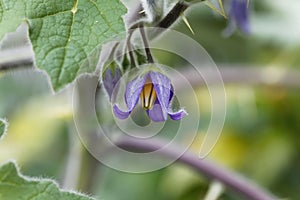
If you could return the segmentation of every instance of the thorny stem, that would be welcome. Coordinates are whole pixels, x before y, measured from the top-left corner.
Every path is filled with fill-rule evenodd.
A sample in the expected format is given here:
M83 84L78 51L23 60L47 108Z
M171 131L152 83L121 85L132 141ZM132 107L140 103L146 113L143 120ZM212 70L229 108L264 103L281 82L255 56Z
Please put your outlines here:
M151 40L155 38L172 25L191 4L184 1L180 1L176 3L176 4L169 12L158 24L154 24L154 26L158 28L154 32L152 31L149 35L149 39ZM140 28L140 31L146 32L142 30L145 23L144 21L139 21L138 19L146 16L140 13L141 8L142 9L141 5L139 5L132 16L131 17L130 16L128 21L130 34L134 31L134 29ZM145 45L145 49L147 57L149 56L147 55L151 55L150 49ZM145 36L143 36L147 34L143 33L145 34L142 33L142 35L143 41L147 40ZM149 59L148 61L149 63L153 63L153 62L149 62ZM152 60L153 61L153 57Z
M156 29L152 29L148 35L149 40L152 40L163 33L165 31L172 25L191 4L188 3L183 1L179 1L159 23L155 25Z
M199 159L199 157L193 153L186 151L182 149L177 145L173 144L167 148L162 148L167 144L161 140L150 140L152 141L133 139L124 139L119 141L116 145L122 148L127 149L143 151L148 152L152 152L160 149L161 154L169 158L177 158L177 162L183 163L193 168L208 178L212 180L217 180L222 183L227 187L233 190L246 198L250 200L273 200L280 199L261 188L253 182L245 178L240 175L218 165L206 159ZM177 155L181 155L179 159ZM184 152L183 154L180 152Z
M153 39L159 35L173 24L190 5L195 4L195 2L192 2L188 3L184 1L180 1L175 4L175 5L168 13L159 23L154 26L158 28L153 32L150 33L149 38ZM142 38L145 48L145 52L147 57L148 63L153 63L154 61L151 53L146 35L144 28L144 22L140 21L136 22L138 23L132 24L135 20L136 21L140 18L145 16L140 13L140 11L142 8L140 4L129 19L130 28L129 29L129 33L130 35L128 36L127 43L128 47L130 46L130 40L132 33L134 29L139 28L141 33ZM130 56L131 60L133 60L131 57L133 57L131 52L128 48ZM199 0L199 2L206 1L204 0Z
M165 28L165 29L171 26L180 16L188 7L189 6L186 2L182 1L179 1L169 12L156 26L160 28Z

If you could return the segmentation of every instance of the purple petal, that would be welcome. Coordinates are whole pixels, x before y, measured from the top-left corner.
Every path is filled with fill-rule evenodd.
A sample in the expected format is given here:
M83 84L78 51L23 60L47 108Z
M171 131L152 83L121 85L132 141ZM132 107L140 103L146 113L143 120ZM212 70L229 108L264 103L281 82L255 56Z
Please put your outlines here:
M124 119L128 118L128 117L130 113L131 112L126 111L128 112L125 112L119 109L120 108L116 105L114 105L113 109L115 116L119 118L120 119Z
M175 120L179 120L183 118L183 117L187 115L187 112L184 110L182 109L176 112L170 112L168 113L171 119Z
M135 79L129 82L126 87L125 95L125 99L127 106L129 114L132 110L133 110L137 103L139 99L140 95L141 92L144 86L147 79L148 75L143 75L145 76L139 76Z
M104 73L103 81L104 87L108 94L110 99L111 99L112 94L116 85L121 77L121 72L119 68L118 67L116 68L115 69L113 74L112 69L108 68Z
M160 104L154 104L154 105L151 110L148 111L148 114L151 120L155 122L159 122L166 121L167 119L167 114L166 112L162 110L162 108Z
M154 86L156 92L157 98L162 108L165 112L168 110L169 105L171 98L170 100L171 90L171 83L169 79L165 76L162 74L158 72L150 72L149 74L152 82Z
M116 117L117 117L120 119L124 119L128 118L128 117L136 105L139 99L140 94L143 88L145 83L148 76L146 75L142 76L139 76L133 80L129 82L128 83L126 87L125 96L125 101L127 105L127 111L123 111L116 105L114 105L113 109Z
M171 83L171 88L170 92L169 103L171 101L174 95L174 88L172 84Z
M153 121L157 120L163 121L167 120L167 118L166 114L170 115L171 119L175 120L179 120L183 118L183 117L187 115L186 111L182 109L177 112L173 112L170 107L171 107L170 104L174 94L174 90L169 79L169 78L158 72L150 72L149 74L152 82L154 86L156 92L158 103L160 104L159 108L157 105L159 104L155 104L155 110L154 107L149 111L149 115L150 117Z
M246 33L250 33L250 27L248 17L248 5L247 0L232 0L231 3L231 8L230 13L231 21L232 19L241 30L242 32Z

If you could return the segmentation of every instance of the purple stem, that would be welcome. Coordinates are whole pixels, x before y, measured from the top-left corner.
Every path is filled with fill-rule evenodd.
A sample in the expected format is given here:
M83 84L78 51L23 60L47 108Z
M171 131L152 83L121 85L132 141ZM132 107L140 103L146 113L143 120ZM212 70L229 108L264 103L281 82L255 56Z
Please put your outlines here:
M250 180L230 170L220 166L213 162L206 159L201 159L195 154L189 151L185 151L178 146L173 144L172 148L166 148L162 151L161 151L163 155L172 158L177 158L180 153L182 156L178 158L177 162L183 163L193 168L197 171L201 173L209 179L213 180L217 180L224 184L224 185L242 195L246 198L250 200L272 200L279 199L267 191L263 189ZM123 139L117 143L118 146L125 149L133 149L147 151L154 151L160 149L165 146L163 141L159 140L153 140L149 141L145 140L129 139ZM184 152L183 154L180 152Z

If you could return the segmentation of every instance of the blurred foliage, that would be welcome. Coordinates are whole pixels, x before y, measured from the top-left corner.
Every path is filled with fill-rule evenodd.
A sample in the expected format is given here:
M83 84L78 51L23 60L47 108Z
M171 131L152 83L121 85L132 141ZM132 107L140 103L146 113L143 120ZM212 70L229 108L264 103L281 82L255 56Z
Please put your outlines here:
M7 124L6 120L0 118L0 138L1 140L3 136L6 132L7 128Z
M60 175L64 157L67 151L68 136L67 131L66 122L72 119L71 107L68 103L65 95L59 94L53 96L49 90L45 77L40 73L25 70L17 72L9 73L0 80L0 112L2 116L7 116L12 122L5 140L1 141L0 146L1 151L0 158L0 163L10 159L16 159L21 165L28 164L23 168L24 172L30 175L41 176L46 176L50 177ZM29 170L33 166L35 170ZM43 170L47 167L47 171Z
M255 87L236 85L226 85L227 101L227 111L225 127L217 144L209 156L209 158L231 169L238 171L282 198L300 199L299 189L300 181L300 94L298 89L291 89L278 86L269 86ZM53 96L50 91L45 78L40 72L26 71L9 72L0 76L0 116L7 117L10 123L10 127L6 138L0 141L0 163L14 158L19 162L27 175L51 177L62 181L68 153L70 125L72 121L72 111L69 100L69 90ZM237 33L227 39L222 36L222 32L226 26L226 19L213 13L204 5L195 6L186 15L196 35L193 35L182 21L178 22L174 28L187 34L198 41L208 52L217 64L232 64L237 67L250 66L264 67L271 66L287 69L292 68L300 68L300 39L293 31L297 31L295 21L299 14L293 7L300 4L293 0L275 2L270 0L260 1L256 0L252 6L254 10L251 17L253 28L253 35L247 36ZM101 165L94 174L98 184L94 184L92 190L101 199L172 199L182 200L195 199L202 199L207 191L209 184L204 177L187 167L180 164L174 164L161 170L145 174L130 174L116 171ZM203 140L203 130L208 126L210 115L210 96L205 88L200 88L196 90L201 113L201 122L198 136L191 147L192 151L198 152ZM155 54L164 64L178 68L184 64L183 60L173 55L159 52ZM232 192L227 190L220 199L227 200L242 199ZM106 117L99 120L110 122ZM104 112L110 113L108 106ZM290 31L292 36L287 37ZM104 107L108 104L103 103Z

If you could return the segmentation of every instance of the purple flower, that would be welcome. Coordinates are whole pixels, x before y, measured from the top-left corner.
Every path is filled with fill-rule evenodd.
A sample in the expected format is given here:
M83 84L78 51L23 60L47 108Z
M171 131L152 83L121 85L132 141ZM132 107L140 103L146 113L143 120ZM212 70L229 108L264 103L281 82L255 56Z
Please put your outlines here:
M111 99L112 94L116 85L120 79L121 77L121 70L117 67L113 70L110 68L106 69L103 76L103 83L104 87L108 94L110 99Z
M166 121L169 114L171 119L175 120L179 120L183 118L187 114L185 110L181 109L177 112L173 112L171 108L171 103L173 96L173 88L169 79L164 75L158 72L151 71L141 76L139 76L127 83L125 94L125 100L127 107L128 111L123 111L115 104L113 108L115 116L121 119L126 119L130 114L137 104L139 99L141 99L143 107L152 121L157 122Z
M249 34L250 32L249 16L248 7L248 0L230 0L229 3L228 13L229 17L229 24L225 31L226 36L227 35L231 35L236 28L238 28L244 33Z

